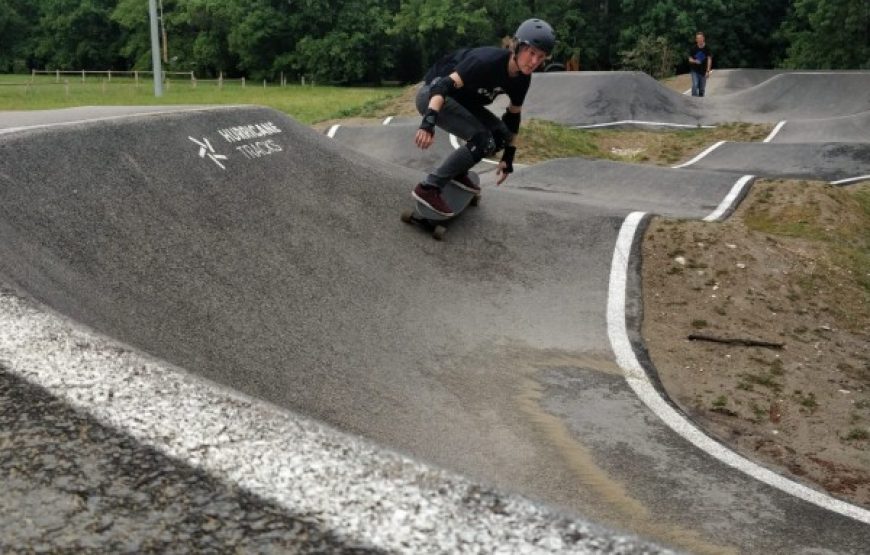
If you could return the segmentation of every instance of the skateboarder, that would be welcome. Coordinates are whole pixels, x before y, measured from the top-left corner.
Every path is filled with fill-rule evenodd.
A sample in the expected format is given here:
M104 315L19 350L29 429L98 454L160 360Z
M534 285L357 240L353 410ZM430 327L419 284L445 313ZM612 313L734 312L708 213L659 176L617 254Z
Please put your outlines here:
M515 148L512 143L520 127L522 105L531 81L531 74L542 64L552 51L555 44L555 35L550 25L539 19L528 19L516 29L511 48L482 47L457 50L442 58L426 73L423 85L416 96L416 106L423 118L415 137L415 145L424 150L433 144L435 125L468 142L455 150L416 187L412 194L418 201L443 216L453 216L451 208L441 197L440 190L451 180L470 191L479 192L479 186L468 177L468 171L483 158L504 150L497 171L497 184L501 184L513 170ZM500 119L486 108L499 94L507 94L510 100L508 107Z

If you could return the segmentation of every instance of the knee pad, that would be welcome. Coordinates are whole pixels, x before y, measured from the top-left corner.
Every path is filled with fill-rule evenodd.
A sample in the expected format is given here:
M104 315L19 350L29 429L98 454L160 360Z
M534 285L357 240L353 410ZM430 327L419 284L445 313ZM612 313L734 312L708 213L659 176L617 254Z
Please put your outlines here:
M465 146L470 152L476 164L486 156L490 156L497 151L495 137L488 131L481 131L472 136Z

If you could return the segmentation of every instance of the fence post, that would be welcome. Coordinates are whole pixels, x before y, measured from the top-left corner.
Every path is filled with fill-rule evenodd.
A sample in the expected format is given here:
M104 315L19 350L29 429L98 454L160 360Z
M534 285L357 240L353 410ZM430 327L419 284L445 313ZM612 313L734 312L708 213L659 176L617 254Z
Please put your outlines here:
M56 70L56 83L60 83L60 74L59 70Z
M242 88L245 88L246 84L245 77L242 77L241 80Z
M85 70L83 70L81 71L82 75L82 83L85 83Z
M219 73L218 86L220 91L221 89L222 91L223 79L223 74L221 70Z

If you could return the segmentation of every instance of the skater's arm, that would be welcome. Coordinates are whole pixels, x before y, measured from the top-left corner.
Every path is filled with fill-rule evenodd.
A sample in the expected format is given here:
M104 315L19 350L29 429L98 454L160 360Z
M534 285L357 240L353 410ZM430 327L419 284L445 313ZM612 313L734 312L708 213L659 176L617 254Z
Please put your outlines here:
M503 154L496 171L497 179L496 184L499 185L505 181L509 174L513 172L513 164L516 148L513 144L519 130L521 107L511 104L508 107L502 119L510 131L510 134L507 138L507 143L504 149Z
M430 98L427 111L420 126L415 135L415 144L422 149L427 149L434 142L434 129L438 114L444 105L446 98L452 90L458 89L463 86L463 81L457 72L454 72L448 76L449 82L445 80L443 86L440 82L434 86Z

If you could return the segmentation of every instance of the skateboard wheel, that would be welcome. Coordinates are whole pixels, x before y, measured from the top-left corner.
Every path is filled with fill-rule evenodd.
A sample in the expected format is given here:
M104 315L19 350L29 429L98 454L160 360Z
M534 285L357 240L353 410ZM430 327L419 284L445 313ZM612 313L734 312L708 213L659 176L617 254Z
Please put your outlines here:
M432 234L435 239L440 241L443 240L444 234L446 233L447 229L443 226L438 225L434 229L432 233Z
M475 196L471 199L470 204L472 206L477 206L480 204L481 196L480 194L475 194Z
M409 209L408 210L404 210L401 214L401 220L405 223L411 224L412 220L413 211Z

